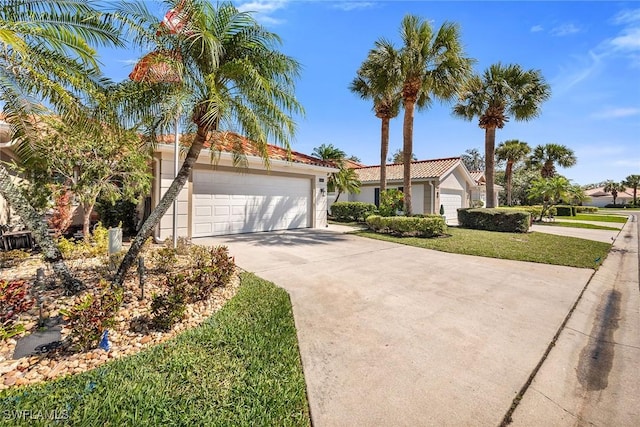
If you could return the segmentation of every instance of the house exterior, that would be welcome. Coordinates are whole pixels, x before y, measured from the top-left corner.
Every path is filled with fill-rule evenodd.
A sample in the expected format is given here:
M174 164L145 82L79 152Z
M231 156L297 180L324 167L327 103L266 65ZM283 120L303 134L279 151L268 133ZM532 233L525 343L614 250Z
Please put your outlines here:
M265 166L264 161L250 141L236 134L224 132L215 132L202 151L190 177L177 198L177 236L200 237L301 228L319 228L327 226L327 193L326 189L328 174L338 170L330 164L310 156L271 145L267 147L269 167ZM162 139L155 150L153 164L154 180L150 206L156 206L174 179L174 153L173 136L169 135ZM173 211L171 207L161 220L155 234L156 240L163 240L173 234ZM234 161L239 157L233 153L243 152L242 167L234 166Z
M412 206L414 214L439 214L441 205L444 210L444 215L448 224L455 224L457 220L457 209L472 206L474 200L483 200L484 190L483 183L477 181L469 172L459 157L417 161L412 162ZM379 204L380 165L354 168L361 182L361 192L357 194L348 194L348 201L358 201ZM386 166L387 188L397 188L402 189L404 168L403 164L390 164Z
M605 206L613 203L613 197L611 194L604 191L604 186L591 189L585 190L585 194L592 199L582 204L588 206L604 207ZM633 203L633 188L628 188L623 192L618 192L616 199L616 204L620 205Z

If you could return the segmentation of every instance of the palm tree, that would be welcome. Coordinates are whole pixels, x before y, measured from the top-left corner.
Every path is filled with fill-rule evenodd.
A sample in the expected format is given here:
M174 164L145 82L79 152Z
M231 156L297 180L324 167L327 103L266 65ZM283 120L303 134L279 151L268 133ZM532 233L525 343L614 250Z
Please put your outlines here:
M177 105L190 116L195 135L178 174L156 207L136 235L114 278L114 284L122 285L125 275L137 257L144 243L185 184L209 135L226 125L241 133L254 143L268 167L267 139L290 148L288 142L296 127L290 113L303 113L302 108L294 96L294 80L298 76L300 67L296 61L278 51L280 38L257 23L249 13L239 12L231 3L221 3L214 6L207 0L164 1L168 9L175 9L181 22L179 26L161 26L142 1L136 3L122 2L120 13L127 17L131 28L138 31L138 40L154 42L159 48L154 52L164 56L160 75L151 68L145 74L144 66L135 70L135 77L141 83L127 85L139 90L135 95L140 104L132 103L127 111L137 114L140 106L147 117L157 115L174 118Z
M391 119L398 116L401 98L401 82L399 54L390 42L382 39L376 42L375 48L370 51L368 56L357 72L357 77L351 82L349 89L364 99L369 99L373 101L373 107L376 117L381 119L380 168L380 192L384 192L386 188L386 161L389 145L389 124Z
M104 82L101 77L92 45L117 46L122 44L119 37L120 32L113 24L113 17L98 11L87 2L61 0L41 1L6 0L0 8L0 100L6 120L11 126L11 139L25 143L38 129L34 125L33 116L45 112L44 102L65 116L72 115L77 117L83 110L77 101L82 98L91 99ZM0 164L0 192L24 222L43 252L44 260L50 264L69 292L75 292L82 283L73 278L63 260L60 252L48 233L46 224L15 184L4 166Z
M337 172L332 174L327 184L327 192L338 192L334 203L337 202L342 193L349 193L356 194L360 193L360 189L361 183L355 170L350 168L343 167Z
M576 164L577 160L574 151L563 145L551 143L544 145L538 145L533 151L529 163L532 167L539 168L542 178L549 178L555 176L556 172L556 165L563 167L570 167Z
M532 182L532 184L528 191L528 195L530 199L542 199L543 203L543 206L539 220L540 222L548 209L567 197L571 184L564 176L555 176L550 178L539 178Z
M485 172L487 199L487 208L495 207L494 185L495 179L495 167L494 158L496 129L502 129L511 116L517 121L528 121L540 115L540 104L550 97L550 86L546 83L540 72L536 70L525 71L518 64L504 66L498 63L490 66L481 76L474 76L466 82L459 101L454 108L454 114L464 119L471 120L477 116L479 120L479 127L485 130Z
M623 192L627 190L623 183L615 182L611 180L610 180L605 183L603 190L606 193L610 193L612 196L613 200L613 204L616 205L616 200L619 192Z
M312 155L321 159L325 161L333 162L337 164L341 163L346 157L346 153L342 150L336 147L332 144L322 144L318 147L315 147L312 152Z
M638 206L637 197L637 190L639 185L640 187L640 175L630 175L626 177L622 184L633 189L633 202L634 206Z
M472 60L466 57L461 42L459 28L456 24L445 22L435 34L430 22L413 15L406 15L401 22L401 36L403 43L400 53L400 62L402 77L402 102L404 110L403 127L404 179L404 191L405 215L411 215L411 156L413 152L413 128L415 108L422 109L430 106L435 98L444 101L452 99L457 93L461 82L465 80L471 71Z
M531 149L527 143L517 140L508 140L498 145L495 151L496 157L498 161L506 161L506 166L505 170L507 191L507 205L512 207L512 186L513 168L515 164L525 159L528 154L530 153Z
M583 188L578 184L572 184L568 190L568 197L570 201L570 204L581 205L585 202L590 200L591 198L587 196Z

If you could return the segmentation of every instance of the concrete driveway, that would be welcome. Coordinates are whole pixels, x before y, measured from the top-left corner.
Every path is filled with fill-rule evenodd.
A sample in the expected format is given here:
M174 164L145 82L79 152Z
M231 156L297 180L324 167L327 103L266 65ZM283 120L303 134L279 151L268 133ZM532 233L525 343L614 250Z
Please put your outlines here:
M322 230L300 230L194 239L195 244L227 244L239 266L279 285L291 294L313 422L316 426L353 426L498 425L541 358L593 272L589 270L443 253Z

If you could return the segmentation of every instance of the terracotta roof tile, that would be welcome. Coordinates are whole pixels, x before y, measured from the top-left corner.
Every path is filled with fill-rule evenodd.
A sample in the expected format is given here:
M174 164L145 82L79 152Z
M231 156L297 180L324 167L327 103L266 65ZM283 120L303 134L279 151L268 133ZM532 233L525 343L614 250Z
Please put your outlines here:
M209 137L205 144L205 148L209 148L215 151L226 152L230 153L235 152L250 156L263 157L255 145L249 139L233 132L211 132ZM271 144L267 144L266 148L269 159L274 160L280 160L327 167L334 167L332 163L324 161L318 158L294 151L289 151L285 149ZM194 133L180 136L180 145L189 146L195 136ZM158 136L158 142L162 144L172 144L174 140L174 134Z
M429 160L416 161L412 162L411 174L413 179L421 179L438 178L462 160L458 156L452 158L448 158ZM361 182L376 182L380 180L380 166L369 166L355 169ZM402 180L404 171L403 164L388 164L386 167L386 177L388 181Z

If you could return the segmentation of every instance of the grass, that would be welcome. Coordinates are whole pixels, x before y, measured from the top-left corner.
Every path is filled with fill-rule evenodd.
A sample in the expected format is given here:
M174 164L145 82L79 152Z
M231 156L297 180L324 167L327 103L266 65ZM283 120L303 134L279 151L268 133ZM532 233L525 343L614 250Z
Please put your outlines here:
M607 243L591 241L582 239L534 232L525 234L515 233L506 233L448 227L449 237L433 238L404 238L364 231L355 233L362 236L418 247L446 252L513 260L586 268L596 268L606 257L611 245Z
M586 214L579 214L575 216L555 216L557 218L580 221L594 221L603 222L624 223L628 220L626 217L614 215L608 215Z
M52 415L57 413L61 425L86 426L191 425L224 426L276 425L281 426L309 426L310 422L304 382L290 300L285 291L250 274L243 274L239 293L204 324L165 343L129 357L109 363L95 370L43 384L0 391L0 414L13 425L52 425ZM15 412L42 415L41 419L15 419Z
M536 222L535 225L552 226L566 227L575 228L592 229L605 230L613 230L617 231L621 229L615 227L611 227L594 224L577 222L572 222L559 221L555 222Z

